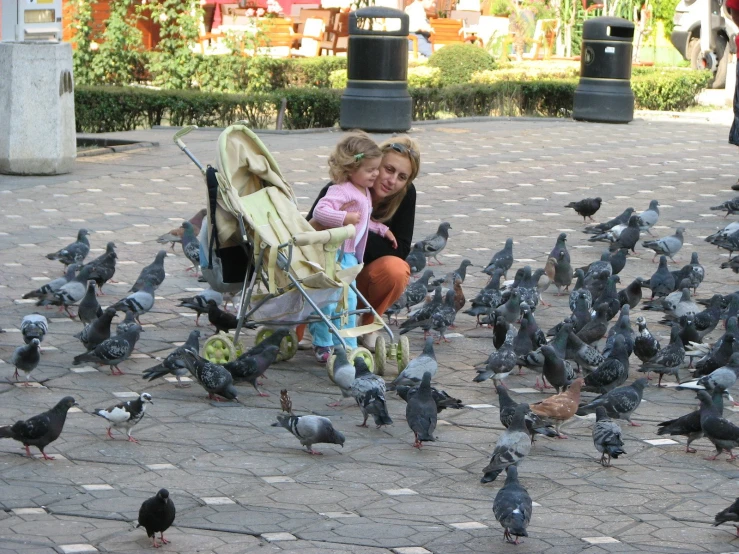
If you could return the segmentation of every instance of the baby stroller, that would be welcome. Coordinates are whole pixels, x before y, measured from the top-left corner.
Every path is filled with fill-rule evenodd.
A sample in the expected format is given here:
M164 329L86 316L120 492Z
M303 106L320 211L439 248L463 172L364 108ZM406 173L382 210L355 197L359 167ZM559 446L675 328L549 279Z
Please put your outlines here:
M238 341L243 325L257 326L257 344L273 333L276 326L293 326L322 320L345 349L345 339L384 329L389 336L389 343L378 336L374 355L361 346L348 353L350 361L360 355L375 374L384 375L386 358L395 358L401 371L409 361L409 345L406 336L395 344L393 333L352 283L362 266L344 270L336 263L337 252L346 238L354 237L355 229L352 225L317 232L299 212L293 190L282 176L277 163L257 136L245 125L237 123L225 129L219 137L216 168L203 166L188 149L181 139L196 126L185 127L175 134L174 141L204 174L208 188L206 258L203 274L214 289L221 290L237 284L242 288L238 325L233 338L222 333L209 338L203 347L203 355L211 361L224 362L234 358L244 349ZM346 302L348 287L352 287L361 303L368 307L355 310L353 314L373 313L374 323L349 329L338 329L336 323L350 315ZM290 359L297 350L297 336L293 330L281 344L281 359ZM337 302L339 315L331 319L321 312L320 307ZM333 379L333 356L327 364L329 375Z

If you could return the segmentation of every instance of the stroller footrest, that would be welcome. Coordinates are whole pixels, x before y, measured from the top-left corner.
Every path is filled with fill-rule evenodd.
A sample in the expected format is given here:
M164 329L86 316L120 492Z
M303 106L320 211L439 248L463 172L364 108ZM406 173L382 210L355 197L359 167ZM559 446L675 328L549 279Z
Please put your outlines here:
M351 328L343 329L339 330L339 333L342 338L354 338L376 331L380 330L384 327L382 323L373 323Z

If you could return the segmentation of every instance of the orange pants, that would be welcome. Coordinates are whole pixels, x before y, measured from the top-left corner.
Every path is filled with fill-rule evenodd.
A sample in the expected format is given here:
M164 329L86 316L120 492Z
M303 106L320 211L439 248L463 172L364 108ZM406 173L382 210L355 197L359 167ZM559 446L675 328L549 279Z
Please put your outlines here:
M364 266L356 280L357 288L380 316L402 295L410 279L410 268L406 261L396 256L384 256ZM365 314L359 324L370 324L373 320L373 314ZM300 341L302 340L305 325L299 325L296 330Z

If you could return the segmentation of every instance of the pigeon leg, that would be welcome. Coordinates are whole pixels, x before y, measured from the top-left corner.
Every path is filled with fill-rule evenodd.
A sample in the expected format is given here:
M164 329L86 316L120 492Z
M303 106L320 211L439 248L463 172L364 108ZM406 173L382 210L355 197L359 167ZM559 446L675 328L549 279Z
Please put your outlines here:
M663 375L661 372L659 375L659 378L657 387L660 388L661 386L661 380L663 376Z
M263 397L269 397L270 395L259 390L259 389L257 386L256 380L254 384L255 385L253 385L257 392L258 392L258 396Z
M28 445L25 445L25 449L28 457L33 457L30 451L30 449Z
M56 459L52 456L48 456L43 450L41 450L41 454L42 454L44 460L54 460Z
M633 422L630 420L628 420L630 426L639 427L643 425L638 423Z
M313 448L307 447L308 448L307 452L312 455L322 455L322 453L314 450L312 449Z
M732 461L736 459L737 457L737 455L734 455L731 450L730 448L728 451L728 452L730 456L729 459L729 461Z
M110 426L107 430L107 434L111 440L114 440L114 436L113 438L111 431L112 429Z
M364 427L366 428L368 427L367 423L368 415L365 414L364 419L362 424L356 426L360 427Z
M70 312L69 310L69 306L64 306L64 310L70 318L71 319L76 319L76 315Z
M181 380L181 378L178 374L176 377L177 381L177 385L174 385L178 388L187 388L191 386L189 383L183 383Z
M14 378L17 380L19 380L19 376L17 367L16 366L14 374Z
M168 544L172 541L170 541L164 538L163 533L164 532L160 532L160 538L163 544Z
M129 442L133 442L137 444L140 444L140 441L139 441L130 435L130 431L128 435L128 440Z
M552 304L550 304L544 301L544 300L541 296L540 298L540 302L542 306L547 307L552 307Z
M697 451L696 449L692 448L690 448L689 443L686 447L686 453L696 453Z
M152 542L154 548L158 548L162 546L159 542L158 544L156 537L155 534L151 536Z
M111 367L111 375L117 375L115 376L124 375L124 372L116 365L112 366Z
M199 322L199 318L201 314L199 313L197 313L196 320L196 326L200 327Z
M714 461L718 458L716 457L722 452L719 449L713 457L706 457L703 459L710 461Z

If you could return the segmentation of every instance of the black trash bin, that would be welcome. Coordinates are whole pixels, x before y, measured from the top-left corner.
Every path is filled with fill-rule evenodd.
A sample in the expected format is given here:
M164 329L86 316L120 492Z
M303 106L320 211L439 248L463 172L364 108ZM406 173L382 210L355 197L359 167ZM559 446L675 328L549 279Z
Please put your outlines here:
M349 17L349 32L347 58L347 86L341 98L340 125L343 129L359 129L376 132L386 132L407 131L412 125L412 101L407 88L408 50L408 16L400 10L382 7L369 7L352 12ZM379 30L383 25L395 30Z
M634 106L634 96L630 84L632 61L632 47L635 25L626 19L611 17L597 17L584 22L582 43L580 80L574 96L573 120L615 123L627 123L633 120Z

